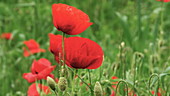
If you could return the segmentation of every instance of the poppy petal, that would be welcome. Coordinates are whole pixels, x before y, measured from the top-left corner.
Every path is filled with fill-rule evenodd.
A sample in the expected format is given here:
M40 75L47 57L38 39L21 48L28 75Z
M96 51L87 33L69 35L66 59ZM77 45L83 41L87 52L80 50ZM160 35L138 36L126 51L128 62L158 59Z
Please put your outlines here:
M40 95L37 90L36 85L36 83L33 83L33 84L29 86L27 93L28 96L40 96Z
M86 14L80 10L74 7L64 4L58 3L60 4L54 4L52 5L52 9L53 23L54 25L58 30L70 35L76 35L81 33L85 30L93 23L89 22L90 20L87 14Z
M28 48L30 50L35 49L39 49L39 45L35 40L31 39L27 41L24 41L24 43Z
M12 33L4 33L0 35L0 38L4 38L4 39L8 40L12 39Z
M101 47L95 42L89 39L80 37L68 37L70 38L65 38L65 50L66 56L65 61L67 65L68 66L72 68L92 69L96 69L96 68L100 67L103 61L103 56L104 54ZM59 54L55 54L57 53L62 53L61 50L56 50L57 49L61 48L62 47L57 45L60 44L61 44L61 40L62 36L52 35L51 35L53 39L50 38L50 48L53 50L55 50L58 52L53 52L54 56L55 55L55 59L58 63L59 61ZM54 43L51 43L52 42ZM53 48L55 49L52 49Z
M23 49L24 53L23 52L24 57L26 57L30 56L30 52L24 47Z
M32 54L41 52L45 52L45 50L40 48L38 43L33 39L31 39L27 41L24 41L24 43L28 48L30 50L26 50L26 48L22 49L24 50L24 56L27 57Z
M24 73L23 76L24 80L25 79L30 83L34 82L38 79L36 74L28 73Z
M46 95L50 93L50 88L47 86L40 84L33 83L33 84L29 86L27 93L28 96L40 96L39 92L37 91L38 89L42 90L42 92L46 94Z
M50 48L51 52L55 55L56 55L60 54L58 53L61 52L62 48L61 45L62 47L62 36L60 35L55 35L50 33L49 35L50 41Z
M50 88L47 86L40 84L38 84L38 86L40 89L41 90L46 94L46 95L50 93Z
M51 62L50 62L46 59L44 58L42 58L40 59L33 64L32 65L34 66L34 70L38 73L51 66Z
M44 79L54 70L56 66L51 66L45 69L39 73L38 74L38 79Z

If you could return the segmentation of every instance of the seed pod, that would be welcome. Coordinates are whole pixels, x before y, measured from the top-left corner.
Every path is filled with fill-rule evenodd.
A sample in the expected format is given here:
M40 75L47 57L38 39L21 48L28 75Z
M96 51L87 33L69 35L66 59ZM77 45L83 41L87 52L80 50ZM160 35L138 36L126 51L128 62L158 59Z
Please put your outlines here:
M50 88L51 88L54 92L56 88L55 87L56 83L55 82L52 78L48 76L47 78L47 82Z
M65 91L67 87L67 81L65 77L60 77L59 79L58 86L61 91Z
M94 87L94 92L95 96L103 96L103 93L102 88L99 82L97 81Z

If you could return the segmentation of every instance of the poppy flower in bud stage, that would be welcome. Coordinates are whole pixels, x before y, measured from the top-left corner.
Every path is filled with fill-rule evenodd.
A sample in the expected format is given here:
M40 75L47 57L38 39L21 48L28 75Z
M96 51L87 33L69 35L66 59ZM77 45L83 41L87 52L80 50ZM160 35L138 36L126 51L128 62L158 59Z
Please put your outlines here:
M68 37L70 38L65 38L64 43L65 49L64 47L65 55L65 61L66 65L72 68L81 69L95 69L101 66L103 59L104 54L101 47L95 42L89 39L80 37ZM61 61L59 56L63 56L62 51L61 44L62 46L62 37L61 35L57 35L49 34L50 42L50 49L51 51L54 55L57 62Z
M70 35L76 35L81 33L86 30L89 26L93 24L94 23L89 22L90 20L87 14L76 8L68 5L59 3L60 4L54 4L52 5L52 9L53 23L54 25L58 30Z
M40 96L40 92L39 94L38 89L43 91L40 91L44 93L42 94L46 94L46 95L50 93L50 88L47 86L40 84L33 83L33 84L29 86L27 93L28 96Z
M8 40L12 39L12 33L4 33L0 35L0 38L4 38L4 39Z
M41 52L45 52L45 50L40 48L39 44L35 41L35 40L31 39L27 41L24 41L24 44L28 47L28 51L24 46L23 51L24 49L24 53L23 53L25 57L30 56L32 54Z
M55 77L51 74L50 73L54 70L56 66L51 66L51 64L47 59L43 58L39 59L38 61L34 60L31 67L31 72L29 73L25 73L23 74L23 78L27 80L29 83L34 82L37 80L46 79L48 75L49 76L53 78Z
M159 1L166 2L170 2L170 0L156 0Z

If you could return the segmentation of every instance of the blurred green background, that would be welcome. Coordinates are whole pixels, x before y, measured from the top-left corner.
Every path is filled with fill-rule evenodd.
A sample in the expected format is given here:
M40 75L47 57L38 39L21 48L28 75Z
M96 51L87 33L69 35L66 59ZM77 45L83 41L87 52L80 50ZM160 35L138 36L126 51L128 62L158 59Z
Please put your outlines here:
M62 34L58 31L57 31L53 25L52 20L52 15L51 8L52 4L57 3L62 3L70 5L75 7L83 11L90 16L90 21L95 23L85 31L77 36L88 38L93 40L103 47L105 55L105 60L101 68L103 68L103 75L102 80L106 79L110 80L111 76L116 76L122 79L122 71L119 56L119 46L121 42L125 42L125 46L126 62L125 66L127 75L125 79L129 80L133 77L127 77L133 74L133 58L134 52L140 52L144 54L143 66L141 67L142 73L137 76L139 80L139 78L143 80L148 80L150 75L153 73L161 74L165 72L170 73L170 17L170 3L164 3L163 10L161 9L162 3L155 0L149 0L145 1L139 0L0 0L0 34L7 32L11 32L13 35L13 39L8 41L0 39L0 96L21 96L22 94L26 94L28 86L31 85L27 81L22 78L23 73L29 72L31 64L33 59L46 58L50 60L53 64L53 65L57 64L54 60L53 55L48 51L49 45L48 33ZM40 44L41 48L46 49L47 51L46 53L39 53L28 58L24 57L22 48L24 47L23 41L30 39L34 39ZM139 93L144 94L141 96L146 96L144 90L146 86L145 84L141 84L139 88ZM150 63L152 57L156 57L158 61L155 65ZM165 79L165 85L168 86L162 89L170 90L167 88L170 83L168 80L169 77ZM161 17L163 21L163 32L160 32ZM93 71L95 75L100 69L94 70ZM161 15L163 11L163 19ZM109 96L109 91L106 96Z

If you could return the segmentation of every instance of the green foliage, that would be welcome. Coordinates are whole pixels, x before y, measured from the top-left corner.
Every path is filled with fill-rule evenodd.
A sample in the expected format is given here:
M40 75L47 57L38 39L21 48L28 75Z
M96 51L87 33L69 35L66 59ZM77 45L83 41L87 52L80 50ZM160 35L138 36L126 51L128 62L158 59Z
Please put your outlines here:
M107 96L111 95L111 90L115 90L111 87L112 83L111 77L116 76L119 78L124 79L128 84L129 89L135 89L137 94L144 96L149 96L151 90L156 90L157 83L155 80L156 76L153 81L151 80L153 86L150 89L148 82L149 78L153 73L157 73L160 79L160 83L159 87L165 92L162 92L163 96L169 96L170 94L169 82L170 66L170 16L169 7L170 9L170 3L164 3L164 11L162 11L161 6L162 2L154 1L156 0L141 1L140 6L141 9L138 10L139 5L137 1L129 0L0 0L0 34L7 32L13 32L13 39L8 41L6 40L0 39L0 80L1 84L0 91L0 96L25 96L28 88L30 84L22 78L22 74L30 71L31 64L34 59L45 58L49 59L53 65L58 65L55 61L53 55L48 51L45 53L39 53L31 56L27 58L23 56L23 52L22 48L24 47L23 41L25 40L34 39L40 44L41 48L48 50L49 46L49 42L48 33L62 34L54 28L52 21L51 9L51 5L55 3L63 3L68 4L82 10L83 11L88 14L91 20L94 24L84 32L77 36L89 38L101 45L104 51L105 55L105 60L100 68L91 71L92 86L94 86L95 82L100 81L104 83L101 83L104 93ZM78 96L87 96L87 94L90 94L90 89L84 84L81 86L77 83L82 81L77 78L75 83L74 90L72 90L70 86L72 86L69 80L68 84L70 84L67 90L71 90L78 94ZM140 66L136 63L136 68L134 68L134 61L133 57L136 52L141 52L144 56L143 60ZM88 82L88 70L78 70L77 74L79 74L84 80ZM163 33L160 32L161 16L161 12L164 12L163 19ZM125 46L121 53L119 47L121 42L125 42ZM59 76L59 67L57 67L56 71L53 72L57 78ZM134 69L136 73L137 72L135 77L136 79L134 83ZM125 67L125 75L121 75L124 69ZM120 54L123 54L123 58L120 58ZM70 72L71 76L74 74ZM135 88L133 87L135 82Z

